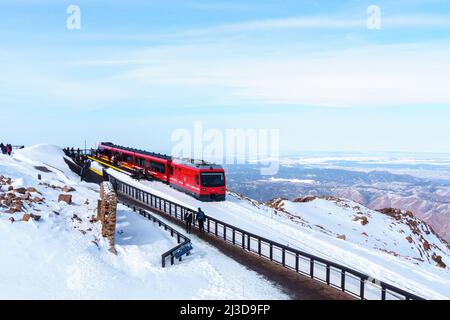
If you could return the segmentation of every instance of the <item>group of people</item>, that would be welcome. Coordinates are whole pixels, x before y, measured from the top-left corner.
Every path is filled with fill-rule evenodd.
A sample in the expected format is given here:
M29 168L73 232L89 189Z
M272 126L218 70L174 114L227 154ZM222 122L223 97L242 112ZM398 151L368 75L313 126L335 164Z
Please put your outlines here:
M11 144L6 144L0 143L0 149L2 154L5 155L11 155L12 151L12 149L13 149Z
M76 149L72 148L64 148L63 151L67 157L75 158L77 156L81 155L81 150L80 148Z
M204 212L199 207L195 218L198 223L199 229L199 231L203 233L205 232L204 227L204 221L206 220L206 216ZM187 233L192 233L192 225L194 218L193 213L190 211L185 214L186 230Z

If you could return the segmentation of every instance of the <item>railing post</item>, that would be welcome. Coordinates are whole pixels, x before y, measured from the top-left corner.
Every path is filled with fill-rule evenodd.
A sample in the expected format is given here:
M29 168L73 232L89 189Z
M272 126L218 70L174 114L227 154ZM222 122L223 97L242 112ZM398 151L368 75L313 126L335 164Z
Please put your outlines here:
M218 225L216 220L215 222L215 235L217 238L218 234Z
M226 243L226 225L224 225L224 234L223 238Z
M251 251L251 239L250 235L247 235L247 246L249 251Z
M242 233L242 249L246 250L245 249L245 235L246 234Z
M327 285L330 285L330 270L331 266L327 265L326 268L326 281Z
M361 278L360 279L360 296L361 300L362 300L366 299L364 298L365 292L365 280Z
M261 239L258 239L258 253L261 257Z
M296 253L296 258L295 267L297 274L299 271L299 255L300 254Z
M273 261L273 245L274 244L270 243L269 252L270 261Z
M282 264L284 268L286 264L285 263L285 250L283 247L282 252Z
M345 270L342 270L341 273L341 290L344 291L345 291Z
M207 218L207 230L209 234L210 232L210 220L211 219Z
M383 285L382 287L382 293L381 300L386 300L386 289Z
M234 246L235 244L235 230L233 227L232 232L232 242Z
M166 257L162 256L162 268L165 268L165 258Z
M310 259L310 276L313 280L314 276L314 260L312 259Z

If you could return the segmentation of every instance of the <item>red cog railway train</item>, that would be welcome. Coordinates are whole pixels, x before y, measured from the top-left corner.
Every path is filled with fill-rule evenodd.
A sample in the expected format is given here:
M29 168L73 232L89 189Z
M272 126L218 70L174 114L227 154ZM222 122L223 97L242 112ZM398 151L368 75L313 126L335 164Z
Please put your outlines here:
M175 158L165 155L116 145L112 143L107 142L105 143L100 143L98 149L100 158L124 167L132 171L139 172L150 178L165 182L174 188L189 194L202 201L221 201L225 200L226 192L226 182L225 171L220 165L208 163L202 160L182 159Z

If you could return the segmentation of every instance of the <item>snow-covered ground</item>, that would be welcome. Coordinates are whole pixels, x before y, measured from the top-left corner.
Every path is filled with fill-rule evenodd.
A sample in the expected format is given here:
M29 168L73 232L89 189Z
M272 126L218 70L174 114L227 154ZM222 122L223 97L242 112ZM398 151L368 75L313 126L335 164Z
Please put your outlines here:
M366 208L355 202L337 199L318 199L304 203L295 203L288 201L278 201L268 206L236 194L229 193L225 202L204 203L177 191L162 183L145 181L138 182L125 175L109 169L109 173L131 184L168 199L194 209L201 207L208 215L253 233L339 263L364 273L374 278L391 284L423 297L431 299L450 299L450 257L448 245L435 236L426 226L414 218L404 217L398 220L381 213ZM448 265L444 268L438 267L432 256L442 256L442 261ZM425 243L429 244L430 248L425 250Z
M181 263L162 269L161 264L161 254L176 245L175 240L162 229L123 206L118 207L116 243L117 256L108 252L108 245L100 235L100 225L91 218L95 216L99 186L83 182L64 164L62 151L57 146L39 145L18 151L11 157L0 155L0 175L4 183L0 190L0 196L11 194L18 198L23 197L23 207L20 212L8 213L8 206L0 206L0 299L110 299L285 299L290 298L278 288L256 273L245 268L194 236L191 237L194 247L193 254ZM60 193L70 193L73 197L73 205L56 201ZM32 218L27 221L21 221L25 213L41 217L37 222ZM26 194L8 190L11 185L16 191L23 187L28 190ZM38 174L42 175L42 180L37 179Z

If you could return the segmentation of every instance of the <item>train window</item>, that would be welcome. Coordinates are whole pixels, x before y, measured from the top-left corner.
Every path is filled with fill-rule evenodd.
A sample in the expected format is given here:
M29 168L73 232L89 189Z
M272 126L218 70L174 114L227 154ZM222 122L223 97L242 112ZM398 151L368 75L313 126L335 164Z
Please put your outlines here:
M201 185L204 187L220 187L225 185L225 180L224 173L216 172L214 173L201 173Z
M133 157L130 155L125 155L124 160L125 162L129 163L133 163Z
M151 171L162 173L164 174L165 172L165 165L163 164L152 161L150 161L150 165Z
M146 167L146 160L141 158L136 158L136 165L142 167Z

